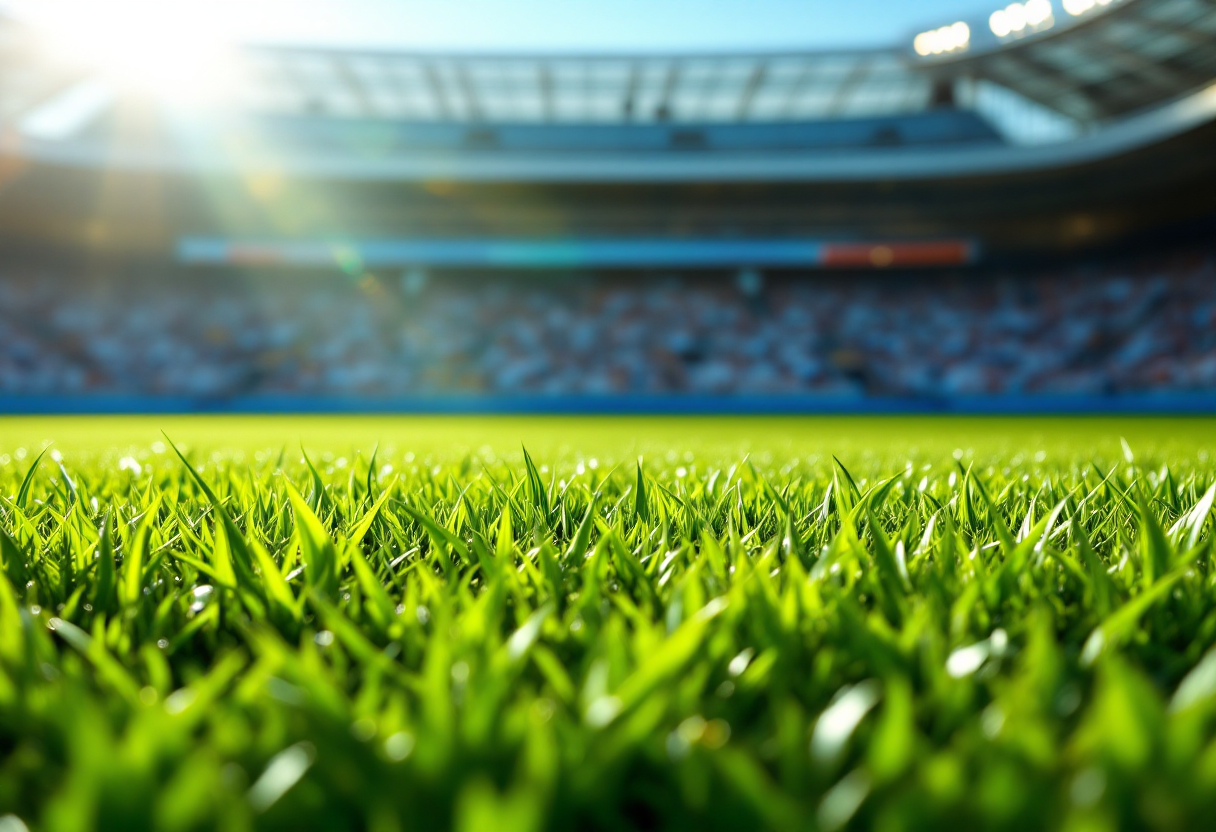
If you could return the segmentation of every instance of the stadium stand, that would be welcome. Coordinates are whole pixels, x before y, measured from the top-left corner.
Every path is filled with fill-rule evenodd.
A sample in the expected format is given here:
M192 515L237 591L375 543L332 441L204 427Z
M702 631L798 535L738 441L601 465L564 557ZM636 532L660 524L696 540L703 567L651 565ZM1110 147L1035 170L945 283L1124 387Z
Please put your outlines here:
M1109 3L1029 4L1018 15L948 23L888 49L802 54L561 56L399 54L254 47L225 57L223 88L204 101L123 86L94 68L50 61L29 29L0 19L0 110L0 408L20 410L122 407L406 408L442 397L534 397L538 407L612 407L613 397L729 396L799 409L987 397L993 408L1060 407L1067 396L1090 407L1212 408L1216 399L1212 233L1216 225L1216 5L1206 0L1117 0Z
M178 273L89 277L36 271L0 282L0 335L7 347L0 361L0 388L11 394L86 393L189 397L218 402L246 397L300 396L390 401L420 394L530 394L548 396L636 394L812 394L829 397L940 397L983 394L1114 394L1216 390L1216 258L1209 249L1096 266L953 275L894 273L871 277L790 275L766 280L756 272L741 272L734 281L713 277L556 275L429 280L417 270L387 284L370 278L345 283L314 274L242 275L212 274L202 281Z

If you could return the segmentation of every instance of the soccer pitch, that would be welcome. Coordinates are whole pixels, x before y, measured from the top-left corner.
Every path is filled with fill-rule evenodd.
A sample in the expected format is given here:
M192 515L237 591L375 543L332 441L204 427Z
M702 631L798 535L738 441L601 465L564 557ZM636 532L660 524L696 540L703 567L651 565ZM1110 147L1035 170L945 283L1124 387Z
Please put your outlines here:
M1216 816L1216 560L1213 555L1216 419L815 418L231 417L0 418L0 829L618 830L633 829L1202 829Z

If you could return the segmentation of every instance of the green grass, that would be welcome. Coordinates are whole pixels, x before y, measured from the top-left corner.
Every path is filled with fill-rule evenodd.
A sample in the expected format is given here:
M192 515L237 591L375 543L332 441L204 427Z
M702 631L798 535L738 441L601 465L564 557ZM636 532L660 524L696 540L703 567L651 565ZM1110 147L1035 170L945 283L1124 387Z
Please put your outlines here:
M1216 582L1212 502L1216 487L1216 422L1211 419L164 419L0 419L0 830L170 829L534 830L719 829L1209 829L1216 812Z

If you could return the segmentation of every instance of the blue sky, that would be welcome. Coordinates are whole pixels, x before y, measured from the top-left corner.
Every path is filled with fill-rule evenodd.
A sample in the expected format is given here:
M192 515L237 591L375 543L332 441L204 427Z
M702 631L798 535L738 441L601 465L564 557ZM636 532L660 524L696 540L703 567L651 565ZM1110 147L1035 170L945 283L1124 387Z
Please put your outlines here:
M162 15L167 3L181 8L181 20L200 21L238 41L397 48L516 51L624 51L819 48L891 45L902 42L911 32L965 18L985 17L1000 4L994 0L155 0ZM74 7L114 7L128 14L153 0L0 0L0 7L32 18L67 13Z

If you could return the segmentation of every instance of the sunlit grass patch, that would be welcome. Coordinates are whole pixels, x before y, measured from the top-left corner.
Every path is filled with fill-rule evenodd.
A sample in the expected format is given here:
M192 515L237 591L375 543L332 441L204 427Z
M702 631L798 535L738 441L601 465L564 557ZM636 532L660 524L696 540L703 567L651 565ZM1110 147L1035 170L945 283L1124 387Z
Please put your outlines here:
M1210 420L1136 422L955 420L168 421L166 436L145 422L8 422L0 443L0 808L32 829L678 829L1206 828L1216 803L1216 598L1212 529L1216 474Z

